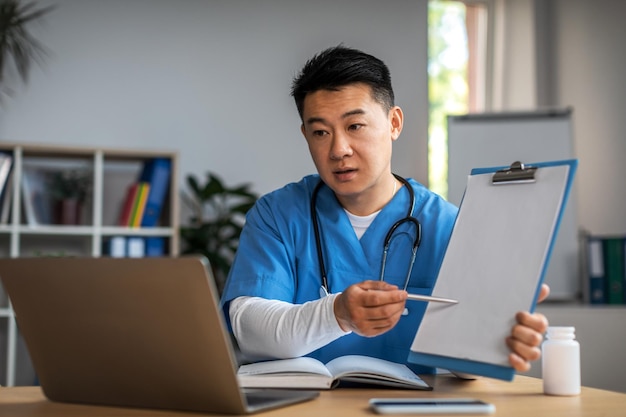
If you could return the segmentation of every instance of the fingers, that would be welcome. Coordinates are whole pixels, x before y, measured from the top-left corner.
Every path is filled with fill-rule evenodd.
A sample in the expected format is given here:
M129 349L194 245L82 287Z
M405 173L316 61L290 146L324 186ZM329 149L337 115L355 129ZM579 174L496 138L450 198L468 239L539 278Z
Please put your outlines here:
M537 302L540 303L543 301L549 296L550 290L549 286L546 284L542 284L540 290L540 291Z
M509 362L514 369L518 372L524 372L529 371L531 367L530 363L522 358L518 355L514 353L510 353L509 356Z
M349 287L335 299L334 309L335 315L340 326L344 331L352 331L363 336L371 337L384 333L396 325L404 310L406 295L406 291L398 290L396 286L379 281L365 281L365 282L353 285Z
M384 281L379 281L367 280L369 281L364 281L360 283L356 284L357 288L364 290L369 290L390 291L398 289L397 285L393 285L388 283Z
M514 369L519 372L524 372L529 370L531 366L530 362L534 361L540 358L541 354L541 351L539 347L526 345L510 336L506 340L507 345L512 351L509 356L509 362Z
M509 361L512 367L520 372L524 372L530 369L530 362L539 359L541 355L540 346L543 340L543 335L547 329L548 321L544 315L537 313L519 312L516 316L517 323L513 328L511 334L506 340L507 346L513 351L509 356Z
M514 328L513 336L531 338L539 344L543 338L543 334L547 331L548 321L544 315L540 313L518 312L515 317L518 324ZM531 335L528 333L534 333Z
M539 359L541 355L540 346L543 340L543 335L546 331L548 326L548 322L545 316L537 313L533 314L526 312L521 312L516 315L517 324L513 328L511 334L506 340L507 345L512 351L509 357L509 362L514 369L519 372L524 372L530 369L530 362ZM542 284L540 290L537 302L539 303L545 300L549 296L550 290L548 284Z

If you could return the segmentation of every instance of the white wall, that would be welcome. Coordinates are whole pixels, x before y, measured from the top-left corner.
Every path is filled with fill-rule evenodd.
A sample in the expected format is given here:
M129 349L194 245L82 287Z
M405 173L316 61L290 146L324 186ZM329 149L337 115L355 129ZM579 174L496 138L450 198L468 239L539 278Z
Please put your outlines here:
M547 15L542 17L547 38L543 39L545 49L543 58L549 67L542 81L547 104L573 108L574 151L580 161L577 176L577 212L580 227L594 234L626 234L626 191L623 162L626 157L626 84L623 79L626 72L626 27L622 21L626 11L626 2L619 0L551 0L542 6ZM624 322L626 310L622 305L603 308L556 306L539 307L554 325L575 325L581 346L582 378L584 385L626 392L626 363L622 358L626 336ZM533 372L540 376L538 363Z
M300 133L298 116L290 94L291 80L307 59L324 48L341 43L367 51L383 59L390 66L398 104L402 106L406 117L405 131L394 149L394 171L423 181L427 180L427 1L326 0L308 1L276 0L251 1L231 0L46 0L38 3L58 5L34 31L52 52L43 69L35 68L28 86L17 89L16 98L6 100L0 111L0 140L134 148L155 148L180 151L181 184L188 173L203 175L208 169L220 174L229 185L252 181L254 191L264 193L315 171L305 143Z
M578 216L580 227L597 234L626 234L626 187L624 183L624 161L626 157L626 84L623 77L626 72L626 28L623 18L626 13L626 2L619 0L553 0L551 18L553 34L554 71L551 77L554 81L554 104L573 107L574 133L574 147L580 163L577 175L578 193Z

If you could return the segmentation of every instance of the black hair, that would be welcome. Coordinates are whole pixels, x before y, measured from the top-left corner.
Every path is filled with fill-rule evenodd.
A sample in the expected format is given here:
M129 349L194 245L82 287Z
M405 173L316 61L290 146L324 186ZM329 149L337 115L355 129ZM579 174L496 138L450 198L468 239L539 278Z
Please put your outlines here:
M394 106L394 96L389 69L382 60L359 50L340 45L329 48L319 53L306 62L299 74L293 79L291 94L294 98L300 116L302 119L304 102L306 95L321 90L337 90L342 87L356 83L363 83L370 86L374 100L381 104L387 112Z

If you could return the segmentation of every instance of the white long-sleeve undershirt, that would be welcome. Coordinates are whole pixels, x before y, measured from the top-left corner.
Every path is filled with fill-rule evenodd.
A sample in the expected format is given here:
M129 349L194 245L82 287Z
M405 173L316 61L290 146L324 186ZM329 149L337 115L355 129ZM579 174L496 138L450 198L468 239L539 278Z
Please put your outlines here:
M242 296L230 301L229 314L234 335L243 354L250 359L290 358L305 355L331 342L348 333L341 329L334 315L333 305L337 294L333 294L327 297L299 305L275 300L270 300L257 297ZM355 232L357 239L361 237L378 214L380 210L367 216L357 216L344 209Z
M231 301L229 309L229 314L234 335L241 351L247 358L253 360L287 358L303 356L349 333L342 330L335 317L333 307L335 299L338 294L332 294L327 297L301 304L293 304L276 300L270 300L258 297L241 296Z

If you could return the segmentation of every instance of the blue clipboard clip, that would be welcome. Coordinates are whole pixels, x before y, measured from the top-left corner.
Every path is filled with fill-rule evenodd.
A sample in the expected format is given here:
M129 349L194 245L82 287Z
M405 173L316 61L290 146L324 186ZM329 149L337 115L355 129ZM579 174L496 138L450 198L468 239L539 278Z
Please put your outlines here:
M492 178L492 182L494 185L515 183L530 183L535 182L535 173L538 167L528 166L519 161L516 161L511 164L509 168L502 169L495 172Z

